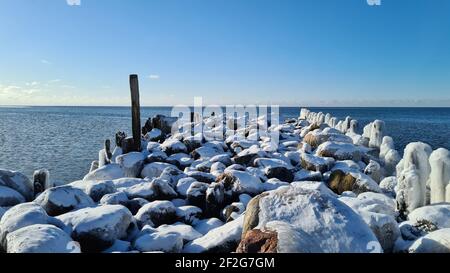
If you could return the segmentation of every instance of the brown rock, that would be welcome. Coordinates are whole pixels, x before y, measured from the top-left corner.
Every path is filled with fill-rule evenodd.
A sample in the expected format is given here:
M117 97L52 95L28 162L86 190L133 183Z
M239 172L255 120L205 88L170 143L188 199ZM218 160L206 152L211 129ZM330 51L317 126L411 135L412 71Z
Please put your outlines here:
M277 253L277 245L278 243L277 232L273 231L262 231L258 229L254 229L247 232L244 237L241 241L236 251L238 253Z
M330 176L330 178L328 184L329 188L334 192L340 195L341 194L346 191L353 191L353 190L355 186L356 178L349 174L344 173L342 170L335 170Z

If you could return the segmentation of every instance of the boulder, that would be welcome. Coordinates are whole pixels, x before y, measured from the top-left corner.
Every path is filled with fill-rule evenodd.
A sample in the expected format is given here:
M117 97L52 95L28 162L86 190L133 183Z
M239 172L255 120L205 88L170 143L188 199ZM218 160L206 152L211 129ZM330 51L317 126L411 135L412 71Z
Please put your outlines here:
M333 166L335 162L334 158L328 157L321 157L315 156L311 154L303 153L301 157L301 166L305 169L311 171L317 171L323 173L324 173L330 170Z
M115 205L122 204L128 201L129 200L127 196L124 192L117 192L113 193L107 194L102 197L99 202L100 205Z
M224 222L217 218L206 218L208 219L203 219L198 221L194 224L194 228L200 233L204 235L208 233L210 231L223 225L224 225Z
M3 186L0 186L0 207L9 207L14 206L18 204L26 202L25 198L20 193L16 191L11 188Z
M282 221L292 226L292 229L308 234L314 239L316 243L312 249L303 249L304 252L313 251L317 251L329 253L342 253L349 252L353 253L364 252L369 252L368 245L375 243L379 244L376 237L361 217L350 208L336 198L334 194L324 187L319 183L313 184L302 182L293 186L283 187L275 191L267 192L257 196L248 204L243 226L243 232L242 234L245 238L247 232L254 229L263 229L266 224L272 221Z
M197 223L202 216L202 211L199 207L186 205L185 206L181 206L176 208L176 212L177 220L187 224L190 225Z
M71 237L75 240L80 243L83 252L97 252L102 251L112 246L116 240L127 237L127 233L134 225L133 217L130 211L125 207L121 205L105 205L93 208L86 208L64 214L56 217L72 229Z
M120 166L119 164L109 164L104 166L103 166L86 175L83 179L85 181L95 181L112 180L122 178L126 175L124 171Z
M206 192L209 186L207 183L197 182L193 182L189 187L187 191L187 198L188 204L199 207L203 210L206 208Z
M6 236L10 233L27 226L38 224L49 224L57 226L65 231L69 231L67 227L60 221L52 217L49 217L43 208L38 205L34 203L24 203L15 206L6 211L1 219L0 224L0 248L6 249Z
M81 190L70 186L60 186L58 187L52 188L45 191L37 197L34 201L37 205L38 204L44 208L48 215L53 216L59 215L75 210L83 208L90 207L94 206L95 204L91 197Z
M188 178L183 178L178 181L176 188L177 193L182 197L186 197L187 196L187 192L191 184L198 181L191 177L186 177Z
M123 170L126 177L138 177L142 170L144 165L144 161L146 158L143 153L139 152L132 152L123 155L119 155L116 159L116 161Z
M185 245L183 249L183 253L229 253L235 251L240 241L241 237L243 221L243 215L241 217L233 221L227 223L219 227L215 228L211 230L203 236L192 241Z
M262 229L254 229L247 232L242 239L237 249L236 253L320 253L322 252L319 246L312 236L300 230L297 230L292 226L287 223L280 221L268 222Z
M450 253L450 228L440 229L441 230L434 231L423 237L414 242L412 246L408 249L410 253Z
M356 194L358 194L369 191L374 192L380 193L381 191L378 185L373 179L366 175L362 173L356 172L350 172L346 173L340 170L336 170L331 173L328 183L329 187L337 194L341 194L346 191L352 191Z
M34 192L33 183L24 175L22 173L5 170L0 169L0 186L8 187L16 191L22 195L26 200L27 201L31 201L34 197Z
M232 171L227 171L222 175L217 178L217 182L221 182L224 184L225 190L231 190L235 195L239 195L244 193L254 195L261 193L263 190L263 184L260 179L253 176L248 173L243 171L239 171L231 170Z
M152 233L148 233L141 236L134 241L133 245L134 249L135 249L141 252L152 252L159 251L167 253L178 253L182 251L183 245L183 240L180 234L174 233L167 233L156 232Z
M172 164L159 162L154 162L149 164L145 165L141 173L141 177L144 178L150 178L148 179L155 178L160 177L160 176L166 168L169 168L174 170L178 170L178 168Z
M450 203L443 203L441 204L435 204L418 208L412 211L408 216L408 220L414 224L421 223L427 223L434 226L439 229L450 228Z
M176 207L169 201L154 201L145 205L139 210L135 216L139 226L149 225L153 227L157 227L164 224L174 224L177 218L176 211Z
M44 224L35 224L15 230L15 231L8 234L6 238L7 250L8 253L80 253L81 251L78 243L72 240L72 238L66 233L60 229L52 225Z
M177 222L171 225L162 225L160 226L156 229L158 233L162 235L167 234L174 233L172 234L177 234L182 238L184 242L188 242L194 240L203 236L202 234L195 230L192 226L182 223Z
M333 142L327 141L319 146L315 152L317 156L324 157L331 157L337 160L352 160L356 162L360 161L362 158L362 153L360 149L356 146L350 143Z
M166 153L168 155L179 153L186 153L189 151L188 150L185 144L182 142L176 139L167 139L162 143L161 147L162 151Z

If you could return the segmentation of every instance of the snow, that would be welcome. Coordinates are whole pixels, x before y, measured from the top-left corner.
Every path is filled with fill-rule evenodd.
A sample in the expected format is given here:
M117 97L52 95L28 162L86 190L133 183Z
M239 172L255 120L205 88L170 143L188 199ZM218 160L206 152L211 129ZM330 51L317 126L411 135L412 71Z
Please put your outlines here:
M139 198L143 198L148 200L152 200L156 198L157 194L154 189L154 185L153 182L145 181L144 181L139 184L134 185L128 188L123 188L121 191L125 193L127 195L128 199Z
M226 252L232 249L235 249L240 240L242 232L243 221L244 217L242 216L237 219L227 223L219 227L215 228L211 230L203 236L192 241L184 246L183 251L185 253L196 253L213 252L217 252L221 253L225 251Z
M292 166L288 164L284 161L279 159L271 158L258 158L254 160L254 165L260 168L265 170L269 168L278 168L282 167L288 169L288 170L293 168Z
M38 204L44 208L48 215L53 216L61 215L70 211L88 207L91 207L95 205L95 202L86 193L79 189L75 188L71 186L61 186L52 188L45 191L33 201Z
M323 252L318 243L314 237L301 230L296 229L291 225L285 222L281 221L272 221L265 224L263 230L269 230L277 232L277 253L321 253Z
M127 196L124 192L117 192L115 193L107 194L102 197L99 202L99 204L104 205L115 205L124 203L128 201L129 200Z
M124 171L126 177L137 177L140 173L141 170L144 163L145 157L143 153L139 152L131 152L123 155L119 155L116 159L117 164L119 164Z
M446 189L450 182L450 153L447 149L441 148L432 152L429 159L430 164L431 168L430 177L431 199L431 204L437 203L446 202ZM447 202L450 202L448 199Z
M103 166L88 174L82 179L85 181L91 181L112 180L122 178L126 175L123 169L117 164L109 164L104 166Z
M67 229L63 223L53 218L48 216L43 208L38 205L34 203L24 203L13 207L6 211L0 221L0 246L5 247L6 242L4 241L7 234L24 227L37 224L51 224L63 229L67 232Z
M206 218L208 219L203 219L198 221L194 224L194 228L200 233L204 235L208 233L210 231L223 225L225 224L219 219L217 218Z
M37 224L25 227L24 227L8 234L6 239L7 249L7 253L80 253L81 251L78 243L73 241L70 236L60 229L52 225L42 224Z
M163 224L171 224L175 222L176 216L176 207L169 201L154 201L147 204L140 208L135 217L138 222L139 226L149 225L153 227L157 227Z
M133 223L133 217L128 209L121 205L104 205L99 207L82 209L64 214L57 217L60 220L65 224L73 229L71 236L75 240L80 242L83 252L88 251L102 251L112 246L117 239L126 238L128 229Z
M181 223L178 222L171 225L162 225L157 228L157 232L162 235L170 234L171 233L177 234L184 240L182 241L188 242L194 240L203 236L202 234L195 230L192 226Z
M145 165L141 173L141 177L146 178L150 178L148 179L155 178L160 177L160 176L165 169L168 168L176 170L178 170L178 168L172 164L160 162L154 162L149 164Z
M8 207L16 205L22 203L26 202L25 198L18 192L10 188L2 186L0 186L0 207Z
M301 163L302 167L306 169L311 171L315 171L323 173L326 172L332 168L335 162L334 158L328 157L320 157L305 153L303 153L301 159Z
M187 148L185 144L184 144L180 141L176 139L167 139L161 145L161 149L162 151L168 153L166 154L183 153L187 153Z
M183 178L178 181L176 188L176 190L180 196L185 197L187 196L187 192L189 188L192 183L197 182L194 178L190 177L186 177L188 178Z
M177 218L183 221L184 223L189 224L194 224L199 221L202 215L202 210L195 206L184 205L186 206L181 206L176 208L176 214Z
M441 229L430 233L414 242L414 243L409 249L409 253L450 253L450 227L445 229Z
M34 192L33 183L23 174L19 172L17 172L5 170L0 169L0 186L3 186L8 187L20 193L27 201L31 201L32 200L34 196Z
M385 123L383 121L379 120L375 120L372 124L372 129L371 127L370 134L369 147L379 148L381 146L384 134Z
M395 243L400 236L400 230L397 222L393 216L384 214L365 211L360 213L365 223L369 226L376 236L381 246L385 252L389 253L393 251Z
M348 143L332 142L328 141L318 146L316 150L316 155L324 157L332 157L337 160L352 160L356 162L360 161L362 157L362 153L360 149L356 146L352 144Z
M380 193L366 192L358 195L356 198L346 197L341 197L338 199L359 213L362 212L369 212L382 214L389 215L393 217L397 217L395 199L389 197Z
M388 194L394 197L395 197L395 189L397 185L397 178L394 176L389 176L391 177L387 177L382 180L379 185L384 194Z
M226 172L234 177L233 190L233 192L235 192L239 194L245 193L253 195L261 193L263 190L263 183L261 183L260 179L257 178L247 173L248 172L239 171L231 170L233 171L228 171Z
M426 205L426 191L427 183L431 170L429 159L430 155L432 151L431 147L427 144L420 142L415 142L407 145L404 151L404 155L402 159L397 166L397 176L399 179L399 187L401 180L399 177L406 176L412 177L412 172L414 172L417 177L417 181L414 182L414 188L415 194L410 196L414 196L414 200L410 200L418 207Z
M167 253L180 253L183 246L183 240L181 236L177 233L167 233L153 232L155 233L146 234L136 239L133 245L135 249L141 252L148 252L161 251Z
M410 168L403 170L400 174L395 192L396 192L396 198L398 205L399 210L404 214L407 214L415 209L420 207L424 205L426 201L426 197L424 193L424 188L420 181L419 175L417 171L414 166L410 166Z
M450 203L443 203L441 204L435 204L418 208L412 211L408 216L408 220L413 223L418 223L422 221L427 221L425 222L431 223L435 226L440 229L445 228L450 228Z
M259 206L258 223L256 228L263 228L266 223L273 221L283 221L291 225L296 229L304 232L312 236L316 241L321 250L328 253L357 252L369 252L368 245L372 242L378 242L374 234L358 214L330 194L324 194L317 190L308 189L303 187L284 187L278 190L270 192L259 199Z

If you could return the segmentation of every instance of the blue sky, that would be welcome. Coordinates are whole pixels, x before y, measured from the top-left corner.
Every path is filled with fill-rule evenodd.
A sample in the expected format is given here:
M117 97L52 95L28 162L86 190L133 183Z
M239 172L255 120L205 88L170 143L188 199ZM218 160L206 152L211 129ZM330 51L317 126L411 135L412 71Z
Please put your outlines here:
M128 75L136 72L140 77L142 105L192 104L194 96L202 96L205 104L265 104L324 106L450 106L450 0L381 0L381 6L369 6L365 0L120 0L81 0L81 6L69 6L65 0L0 0L0 104L51 105L129 105Z

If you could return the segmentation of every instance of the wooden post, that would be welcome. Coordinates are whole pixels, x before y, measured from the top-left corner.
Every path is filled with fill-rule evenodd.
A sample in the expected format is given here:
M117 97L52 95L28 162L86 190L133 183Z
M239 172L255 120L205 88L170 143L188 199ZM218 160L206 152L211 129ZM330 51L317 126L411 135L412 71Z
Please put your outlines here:
M133 147L135 151L141 151L141 129L140 110L139 91L138 76L134 74L130 76L130 80L131 102L131 107L132 107L131 111L132 117L132 127L134 147Z

